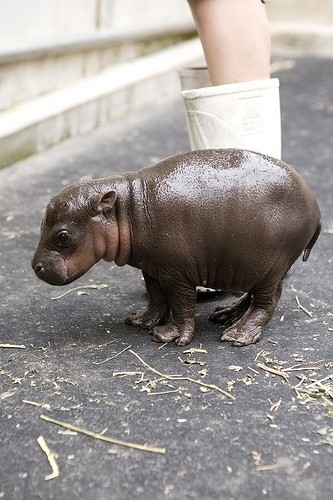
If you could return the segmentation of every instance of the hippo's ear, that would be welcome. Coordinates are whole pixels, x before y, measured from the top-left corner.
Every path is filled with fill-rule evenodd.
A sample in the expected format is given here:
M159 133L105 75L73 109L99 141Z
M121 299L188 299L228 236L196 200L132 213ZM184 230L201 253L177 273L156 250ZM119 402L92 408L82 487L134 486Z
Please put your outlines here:
M106 213L110 211L113 207L117 197L117 191L113 190L106 193L101 194L97 200L96 201L95 209L98 214L102 213Z

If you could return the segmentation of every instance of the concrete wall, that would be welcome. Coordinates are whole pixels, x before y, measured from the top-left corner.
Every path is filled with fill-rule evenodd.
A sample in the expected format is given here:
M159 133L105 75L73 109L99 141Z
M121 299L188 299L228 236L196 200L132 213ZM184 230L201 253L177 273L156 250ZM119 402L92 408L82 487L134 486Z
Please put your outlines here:
M93 32L101 28L106 29L110 28L115 33L123 33L158 28L176 27L188 23L193 23L190 9L186 0L0 0L0 53L9 48L22 45L29 45L70 36L81 35ZM315 23L328 26L333 26L333 0L267 0L267 7L269 16L273 22L281 22L302 24Z
M98 22L100 27L109 27L119 30L145 29L154 26L161 27L182 25L187 22L192 22L192 18L189 6L186 0L100 0L99 17Z
M63 35L75 34L95 29L96 23L96 0L0 0L0 45L2 48L10 46L34 42L48 38L52 38Z
M143 30L155 27L175 26L192 21L190 10L186 0L0 0L0 49L2 53L6 48L23 44L30 44L67 36L84 34L102 28L111 28L115 31L120 32Z
M158 48L163 33L167 34L169 29L182 31L181 26L194 26L190 10L186 0L7 0L0 0L0 112L31 98L63 88L82 78L96 74L113 64L133 58ZM168 6L165 10L166 1Z

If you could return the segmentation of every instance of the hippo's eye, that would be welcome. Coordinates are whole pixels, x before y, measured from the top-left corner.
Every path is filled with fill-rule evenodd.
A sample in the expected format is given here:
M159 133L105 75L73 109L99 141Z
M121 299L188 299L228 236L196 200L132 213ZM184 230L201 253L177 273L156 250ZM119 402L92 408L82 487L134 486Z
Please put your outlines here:
M70 238L68 232L64 230L62 231L60 231L57 235L57 242L59 246L64 247L69 246L70 242Z

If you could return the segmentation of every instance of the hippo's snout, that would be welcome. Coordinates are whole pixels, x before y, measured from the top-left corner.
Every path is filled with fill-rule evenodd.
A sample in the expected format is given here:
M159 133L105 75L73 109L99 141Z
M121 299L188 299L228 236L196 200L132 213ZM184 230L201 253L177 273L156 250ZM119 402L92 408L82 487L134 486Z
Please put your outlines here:
M61 276L57 274L53 271L50 272L50 269L47 271L43 265L43 264L39 262L36 264L32 264L33 269L37 277L42 280L52 285L60 285L64 284L66 280L64 282L63 276Z
M37 277L42 280L51 285L59 286L64 285L68 283L68 278L66 266L62 260L51 255L52 256L42 258L37 253L32 260L31 264L34 271Z

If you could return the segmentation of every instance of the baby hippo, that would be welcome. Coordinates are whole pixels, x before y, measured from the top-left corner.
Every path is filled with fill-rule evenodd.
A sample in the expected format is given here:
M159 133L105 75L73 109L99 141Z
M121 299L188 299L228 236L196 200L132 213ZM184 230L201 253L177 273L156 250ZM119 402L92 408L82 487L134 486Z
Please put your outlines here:
M80 277L101 259L122 266L126 264L141 269L145 280L149 300L146 311L139 310L126 318L126 323L148 329L156 342L176 342L179 347L192 342L197 286L245 293L233 306L217 309L210 318L224 326L221 340L230 342L237 347L258 342L265 326L271 318L281 294L283 278L296 259L303 253L303 261L307 260L321 230L321 217L319 208L313 194L297 172L283 162L261 154L243 150L223 149L193 151L172 156L144 169L122 175L93 180L84 179L77 184L67 187L54 196L48 205L41 227L41 237L32 262L32 267L39 278L53 285L66 285Z

